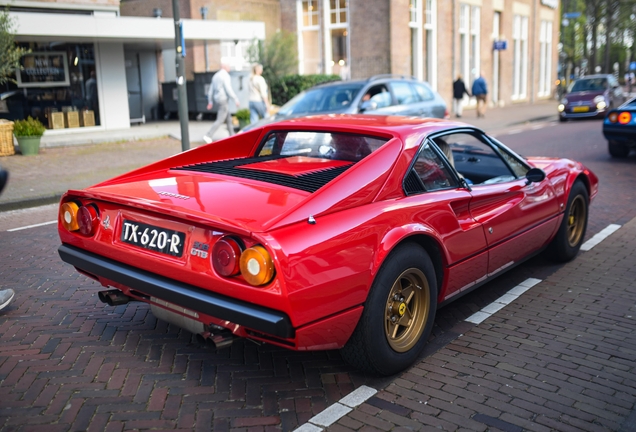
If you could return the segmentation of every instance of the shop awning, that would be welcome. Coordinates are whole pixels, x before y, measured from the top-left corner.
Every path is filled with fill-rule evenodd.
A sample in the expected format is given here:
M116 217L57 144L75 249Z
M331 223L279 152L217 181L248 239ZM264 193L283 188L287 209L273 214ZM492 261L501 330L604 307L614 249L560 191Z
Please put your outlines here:
M25 41L54 40L62 42L115 42L158 45L167 48L174 45L174 21L170 18L126 17L111 15L83 15L21 12L11 12L10 15L15 18L16 41ZM183 32L186 40L249 40L265 38L265 26L264 22L248 21L223 21L183 19Z

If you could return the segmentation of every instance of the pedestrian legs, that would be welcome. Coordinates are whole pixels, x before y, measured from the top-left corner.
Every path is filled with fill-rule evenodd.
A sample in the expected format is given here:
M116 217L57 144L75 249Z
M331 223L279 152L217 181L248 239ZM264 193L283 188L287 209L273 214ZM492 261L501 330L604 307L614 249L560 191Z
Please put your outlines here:
M483 117L485 116L486 104L486 95L478 95L476 96L477 102L477 117Z
M204 137L205 140L206 136L211 142L214 137L214 135L223 122L226 122L227 124L229 134L231 137L234 133L232 124L227 101L223 102L217 102L215 103L218 109L216 119L209 130Z
M463 99L455 99L454 97L453 102L453 110L456 116L457 117L461 117L462 113L463 106L462 105Z
M265 118L266 114L266 107L264 101L249 101L250 117L250 123L253 124L262 118Z

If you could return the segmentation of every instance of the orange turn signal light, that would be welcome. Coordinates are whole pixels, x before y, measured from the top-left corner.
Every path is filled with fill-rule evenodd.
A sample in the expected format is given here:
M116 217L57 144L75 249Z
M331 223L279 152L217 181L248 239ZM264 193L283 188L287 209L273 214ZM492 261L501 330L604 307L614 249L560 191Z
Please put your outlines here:
M242 275L247 282L254 286L258 286L263 285L271 281L274 275L274 267L272 259L267 250L263 246L257 245L244 250L240 257L240 270Z
M60 208L60 218L64 227L69 231L75 231L79 230L78 220L77 216L79 207L75 202L65 202Z
M631 120L632 117L630 112L621 112L618 116L618 122L621 124L628 124Z
M612 123L616 123L618 118L618 114L617 112L613 112L608 115L609 122L610 121Z

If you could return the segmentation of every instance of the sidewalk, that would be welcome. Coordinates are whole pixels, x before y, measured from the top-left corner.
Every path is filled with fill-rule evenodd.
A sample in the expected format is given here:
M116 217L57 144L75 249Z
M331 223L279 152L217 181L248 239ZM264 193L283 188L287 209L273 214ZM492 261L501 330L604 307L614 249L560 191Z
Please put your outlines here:
M178 120L134 126L129 129L117 131L44 135L40 154L32 156L15 155L0 158L0 165L10 173L9 183L0 197L0 212L57 202L62 194L69 189L81 189L177 153L181 151L180 126ZM556 101L550 100L530 105L512 105L502 108L490 108L484 118L477 119L475 109L465 109L462 121L490 132L527 122L557 119ZM211 125L211 121L189 121L189 133L192 148L203 144L202 137ZM219 139L227 136L227 130L221 128L214 138Z

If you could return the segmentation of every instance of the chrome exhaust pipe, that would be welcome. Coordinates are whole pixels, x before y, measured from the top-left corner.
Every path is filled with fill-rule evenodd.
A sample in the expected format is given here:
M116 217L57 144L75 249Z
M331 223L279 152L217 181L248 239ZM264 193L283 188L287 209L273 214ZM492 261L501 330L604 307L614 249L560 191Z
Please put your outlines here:
M114 289L116 290L100 291L98 292L98 296L100 301L106 303L110 306L116 306L126 304L132 299L124 294L119 290Z
M233 342L235 337L231 331L227 330L216 334L212 334L208 337L215 345L216 349L221 349L229 347Z

